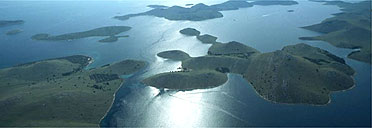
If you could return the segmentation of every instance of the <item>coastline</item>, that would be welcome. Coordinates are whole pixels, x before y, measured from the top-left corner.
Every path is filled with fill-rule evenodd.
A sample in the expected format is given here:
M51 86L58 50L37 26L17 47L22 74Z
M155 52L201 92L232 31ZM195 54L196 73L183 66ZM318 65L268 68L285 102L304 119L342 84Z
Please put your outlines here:
M112 108L114 104L116 99L116 95L118 92L124 85L127 79L131 79L129 78L136 76L136 74L144 72L145 70L149 68L149 63L147 61L143 61L145 62L145 67L136 72L129 74L127 74L132 76L128 78L121 78L121 80L123 80L118 88L116 89L114 95L113 93L113 98L112 102L110 106L106 111L103 117L101 117L100 121L98 123L98 127L101 127L100 124L101 126L101 123L107 115L108 115Z
M98 123L98 127L101 127L100 124L102 121L107 115L111 109L114 104L116 98L116 94L120 88L124 85L125 81L126 80L122 79L124 81L122 82L121 82L120 86L116 89L114 94L113 95L113 99L110 106L106 111L103 117L101 117L100 121Z

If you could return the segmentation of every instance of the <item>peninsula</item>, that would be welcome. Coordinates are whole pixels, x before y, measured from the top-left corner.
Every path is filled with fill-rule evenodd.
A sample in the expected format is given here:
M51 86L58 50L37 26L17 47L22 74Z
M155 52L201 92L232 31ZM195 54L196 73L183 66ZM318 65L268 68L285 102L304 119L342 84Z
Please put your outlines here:
M81 32L79 32L64 34L60 35L52 36L48 34L37 34L31 37L34 40L40 40L55 41L68 40L72 40L90 37L108 37L99 41L100 42L113 42L117 41L119 37L129 37L127 36L115 36L123 32L129 31L131 28L132 27L124 26L106 26L108 27L103 27L90 30Z
M38 61L24 64L3 69L0 69L0 115L3 117L0 121L0 126L20 126L31 127L29 126L46 127L62 126L71 127L85 126L97 127L101 119L109 109L113 102L114 94L125 80L119 76L126 75L136 72L145 67L146 63L142 61L132 60L126 60L109 65L89 70L84 69L93 59L86 56L77 55L65 57Z
M348 55L349 58L368 63L371 63L371 14L370 9L371 1L365 1L357 3L350 3L339 1L311 0L317 2L323 2L327 5L336 5L340 7L342 12L333 15L335 16L325 20L318 24L302 27L306 29L324 34L319 36L313 37L302 37L299 39L306 40L321 40L329 43L337 47L352 49L356 49Z
M332 91L337 91L351 89L354 85L354 81L352 77L355 73L353 69L347 65L343 59L332 54L324 50L303 43L287 46L280 50L266 53L261 53L255 49L238 42L233 41L228 43L215 43L208 49L208 55L199 57L192 57L182 61L182 71L174 71L155 75L145 79L142 82L147 85L159 88L165 88L179 90L188 90L215 87L223 84L226 80L227 73L239 74L253 86L257 93L262 97L267 100L280 103L301 104L324 105L330 102L330 95ZM190 77L191 74L198 74L199 77ZM209 80L209 83L199 84Z

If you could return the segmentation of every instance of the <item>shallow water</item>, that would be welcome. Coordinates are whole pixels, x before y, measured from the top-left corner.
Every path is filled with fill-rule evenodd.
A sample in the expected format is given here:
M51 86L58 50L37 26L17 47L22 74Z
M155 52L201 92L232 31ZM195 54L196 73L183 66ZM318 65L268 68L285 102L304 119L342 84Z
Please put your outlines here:
M299 28L299 27L318 23L340 10L335 6L326 6L316 2L299 1L300 5L288 6L255 6L251 8L222 12L225 17L216 19L195 22L185 21L171 21L161 18L149 16L142 16L123 21L112 19L113 16L142 12L150 9L145 5L154 4L163 4L168 6L202 2L208 4L214 4L223 2L223 0L215 1L169 1L143 1L139 2L127 1L69 1L27 2L23 1L11 2L0 1L0 19L22 19L27 22L23 25L0 28L0 33L4 33L9 30L18 28L25 31L15 36L0 35L0 68L7 67L18 64L43 59L76 54L80 54L92 56L96 62L89 66L94 67L129 58L145 60L149 62L148 68L127 78L127 82L117 92L115 102L109 113L101 123L102 126L153 126L176 127L205 126L366 126L370 125L371 81L371 65L345 58L351 50L337 48L320 41L314 41L308 42L297 39L302 36L314 36L320 34ZM332 102L326 106L293 105L277 104L265 100L259 97L251 86L238 75L230 74L228 82L217 88L180 92L169 91L160 95L157 89L140 84L139 81L154 74L175 70L181 63L156 57L156 53L166 50L176 49L185 51L194 57L206 55L209 45L197 41L195 37L186 37L177 32L184 27L194 27L202 32L216 36L219 42L238 41L255 48L262 52L268 52L278 50L284 46L302 42L325 49L339 56L344 57L347 63L355 69L357 73L355 77L356 85L353 89L343 92L332 93ZM109 25L127 25L133 27L130 31L121 34L131 36L127 38L120 38L118 42L105 44L97 42L100 38L90 38L68 41L49 42L45 41L34 41L29 38L33 35L39 33L60 34L86 30ZM287 10L294 10L294 12L287 12Z

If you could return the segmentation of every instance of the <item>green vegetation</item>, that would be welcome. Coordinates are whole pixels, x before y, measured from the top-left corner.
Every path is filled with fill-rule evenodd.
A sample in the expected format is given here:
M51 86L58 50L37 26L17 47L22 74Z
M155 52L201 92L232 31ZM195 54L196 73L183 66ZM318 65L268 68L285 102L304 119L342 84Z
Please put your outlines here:
M201 33L197 30L193 28L186 28L179 31L182 35L183 34L189 36L199 36L200 34Z
M23 32L22 30L18 29L13 29L15 30L11 30L7 32L6 31L6 35L15 35L20 33Z
M117 38L121 36L114 36L116 35L126 31L128 31L132 28L131 27L125 26L109 26L107 27L103 27L90 30L82 32L71 33L53 36L51 36L48 34L37 34L31 37L32 39L37 40L47 40L51 41L68 40L72 40L90 37L108 37L108 38L100 40L100 42L112 42L117 41Z
M22 20L11 20L13 21L9 20L0 20L0 27L3 27L15 25L23 24L25 22Z
M231 42L227 43L214 43L208 50L208 54L211 55L226 55L239 57L243 58L247 58L253 54L257 53L261 53L255 49L238 42L234 41Z
M152 86L158 88L164 88L182 90L202 89L214 87L221 85L227 81L227 77L226 74L212 70L208 70L202 71L203 70L200 70L196 71L184 71L165 73L158 74L148 78L142 81L147 85Z
M226 75L221 75L225 73L232 73L239 74L252 85L258 94L267 100L280 103L289 103L293 104L297 103L304 104L324 105L330 102L330 92L335 91L346 90L352 88L354 84L353 76L355 72L352 68L345 64L345 60L324 50L303 43L287 46L280 50L267 53L261 53L255 49L244 45L244 44L233 41L225 44L221 43L215 43L208 49L208 55L186 59L182 61L182 71L172 72L159 74L145 79L143 83L153 87L185 90L196 89L200 89L219 86L224 83ZM219 74L209 75L211 77L200 77L201 74L205 74L205 72L219 72ZM216 81L218 77L224 81ZM194 77L197 73L199 77ZM202 82L209 81L206 83Z
M85 70L83 69L93 60L89 57L77 55L67 57L44 60L20 65L0 70L0 114L2 117L0 121L0 126L6 127L13 126L64 126L68 127L87 126L98 126L101 119L109 109L113 101L114 95L116 91L124 81L119 76L133 73L139 70L145 66L145 62L132 60L127 60L95 69Z
M217 41L216 43L217 37L213 36L208 34L200 35L200 32L194 28L186 28L179 31L182 34L189 36L196 36L198 40L202 42L203 43L207 44L211 44L218 43Z
M304 28L313 31L319 32L325 34L320 36L314 37L302 37L299 39L308 40L320 40L328 42L333 45L342 48L357 49L348 55L349 58L369 63L371 63L371 14L370 9L371 1L366 1L358 3L350 3L339 1L329 1L319 0L315 2L325 2L326 5L336 5L342 8L342 12L334 15L334 17L326 19L319 24L303 27Z
M197 36L197 39L201 41L203 43L207 44L211 44L216 43L217 37L212 36L212 35L207 34L203 34L205 35Z
M158 53L157 56L164 58L173 60L180 61L190 58L190 56L186 53L182 51L178 50L169 50L171 51L166 51Z
M229 1L219 4L211 5L209 6L202 3L197 4L192 6L191 5L193 4L188 4L185 6L190 6L192 7L187 8L179 6L174 6L170 7L159 5L151 5L148 7L155 8L151 10L146 12L144 12L135 14L131 14L120 16L115 16L114 18L121 20L127 20L131 18L132 17L148 15L146 16L152 16L161 17L170 20L182 20L197 21L201 21L210 19L219 18L223 17L223 14L219 11L236 10L242 8L252 7L254 5L289 5L298 4L297 2L290 0L275 0L277 1L269 0L259 0L252 2L251 3L246 0L231 0L233 1Z

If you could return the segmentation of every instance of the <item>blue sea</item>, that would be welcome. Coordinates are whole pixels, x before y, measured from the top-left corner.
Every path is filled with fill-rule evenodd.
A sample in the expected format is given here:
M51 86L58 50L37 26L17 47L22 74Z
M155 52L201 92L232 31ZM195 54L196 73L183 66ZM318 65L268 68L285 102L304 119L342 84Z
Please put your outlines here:
M157 4L168 6L203 3L210 5L224 2L227 0L189 0L185 1L163 0L143 0L139 1L119 0L108 1L104 0L86 1L0 1L0 20L24 20L25 24L0 28L0 69L23 63L45 59L79 54L94 57L94 63L88 66L91 68L126 59L146 60L149 64L145 70L126 77L126 81L116 94L114 103L108 114L101 122L101 126L137 126L178 127L213 126L371 126L371 65L346 58L352 50L348 49L337 48L325 42L319 41L302 41L297 37L310 36L316 36L321 34L300 28L300 27L319 23L333 14L340 12L340 8L315 2L300 0L298 5L286 6L257 6L222 12L225 17L202 21L170 21L166 19L150 16L138 16L125 21L113 19L114 16L141 12L151 10L146 5ZM143 85L139 82L145 78L158 73L175 70L180 66L181 62L166 60L155 56L158 52L169 50L182 50L194 57L206 55L210 44L203 44L194 37L183 36L178 31L187 27L197 28L203 34L210 34L216 36L219 42L237 41L257 49L262 52L271 52L280 49L285 46L300 43L304 43L325 49L332 53L345 59L347 64L356 70L355 80L356 84L354 88L346 91L331 93L331 103L325 106L315 106L298 104L294 105L272 103L261 98L255 91L249 83L236 74L229 74L227 83L216 88L179 92L170 91L160 95L157 89ZM31 36L39 33L60 34L83 31L100 27L118 25L132 26L131 30L121 34L131 36L127 38L120 38L118 42L112 43L99 43L100 37L95 37L69 41L39 41L31 40ZM14 29L22 29L22 33L11 36L5 35L6 32ZM289 13L288 10L295 10Z

